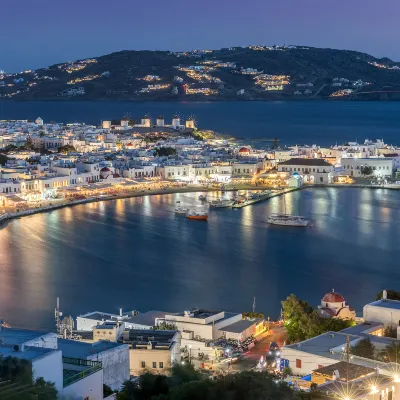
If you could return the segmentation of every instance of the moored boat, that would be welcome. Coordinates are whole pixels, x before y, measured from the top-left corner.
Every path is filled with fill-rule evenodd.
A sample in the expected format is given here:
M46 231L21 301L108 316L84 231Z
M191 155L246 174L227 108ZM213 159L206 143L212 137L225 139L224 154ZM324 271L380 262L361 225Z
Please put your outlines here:
M208 220L208 212L204 211L202 211L188 210L186 214L186 218L194 220Z
M301 216L294 216L283 214L279 214L275 215L272 215L266 219L269 224L285 226L304 227L306 227L309 223L309 221L305 218Z
M221 208L227 207L231 207L233 205L234 201L230 199L216 199L218 200L213 200L209 202L210 207Z

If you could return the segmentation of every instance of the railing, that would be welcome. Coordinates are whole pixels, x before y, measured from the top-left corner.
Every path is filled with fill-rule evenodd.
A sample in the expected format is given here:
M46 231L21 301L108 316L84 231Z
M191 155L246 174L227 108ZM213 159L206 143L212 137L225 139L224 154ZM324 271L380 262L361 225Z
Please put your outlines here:
M63 386L64 388L102 369L102 363L100 362L82 359L66 357L62 357L63 364L66 364L83 367L87 367L82 370L72 374L68 376L63 376ZM74 370L70 370L71 372L75 372ZM68 368L63 368L66 369Z

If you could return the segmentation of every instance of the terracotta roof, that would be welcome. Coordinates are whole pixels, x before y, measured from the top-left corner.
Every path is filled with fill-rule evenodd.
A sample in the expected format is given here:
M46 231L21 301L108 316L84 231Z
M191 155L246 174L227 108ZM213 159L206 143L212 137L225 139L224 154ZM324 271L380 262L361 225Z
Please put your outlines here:
M344 302L345 300L341 294L336 292L331 292L326 294L325 294L323 298L322 297L322 302L332 303L339 302Z
M332 167L332 165L326 161L322 159L318 159L312 158L313 159L299 158L292 158L288 160L280 163L278 164L281 165L294 165L315 166L321 166Z

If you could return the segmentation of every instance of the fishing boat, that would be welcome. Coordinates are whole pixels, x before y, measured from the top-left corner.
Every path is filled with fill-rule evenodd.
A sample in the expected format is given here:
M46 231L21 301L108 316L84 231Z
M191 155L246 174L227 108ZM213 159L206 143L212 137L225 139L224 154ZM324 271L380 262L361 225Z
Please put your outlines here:
M202 211L188 210L186 214L186 218L194 220L202 220L207 221L208 219L208 212L206 211Z
M276 215L272 215L267 218L267 221L269 224L285 226L304 227L305 227L309 224L308 220L301 216L294 216L283 214L278 214Z
M219 208L231 207L234 203L234 201L230 199L216 199L218 200L213 200L209 202L210 207Z

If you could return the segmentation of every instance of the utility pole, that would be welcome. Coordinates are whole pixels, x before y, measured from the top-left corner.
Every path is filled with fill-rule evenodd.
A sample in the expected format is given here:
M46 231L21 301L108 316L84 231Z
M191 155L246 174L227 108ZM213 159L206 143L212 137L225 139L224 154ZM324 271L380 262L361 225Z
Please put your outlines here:
M346 390L348 396L349 394L349 376L348 371L349 367L350 355L350 338L347 334L346 339L346 383L347 388Z

